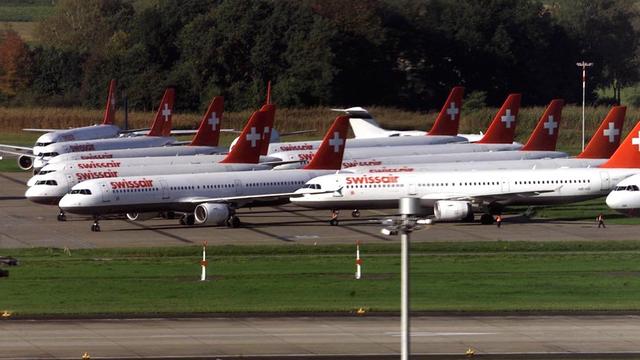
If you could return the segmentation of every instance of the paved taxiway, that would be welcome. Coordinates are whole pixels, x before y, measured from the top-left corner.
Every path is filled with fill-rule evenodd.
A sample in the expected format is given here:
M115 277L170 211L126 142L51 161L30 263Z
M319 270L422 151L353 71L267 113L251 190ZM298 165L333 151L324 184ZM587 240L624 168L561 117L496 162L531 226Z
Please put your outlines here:
M357 355L368 358L398 355L399 349L399 317L369 317L225 318L97 320L78 320L0 321L0 359L44 358L79 358L85 350L94 358L196 357L265 356L283 357L296 355L301 358L330 357L340 358ZM623 354L640 355L640 316L624 316L520 316L504 317L482 316L443 316L417 317L412 319L412 351L416 354L444 355L451 354L461 355L470 347L478 354L534 354L547 356L563 354L599 354L598 358Z
M274 208L241 209L238 213L245 226L240 229L229 229L224 227L180 226L176 220L153 220L133 223L122 220L101 220L102 233L90 232L91 219L69 216L69 221L61 222L56 221L57 207L34 204L23 198L29 173L0 173L0 248L37 247L63 247L76 248L162 246L199 244L205 239L211 244L276 244L299 243L307 244L352 243L357 240L368 242L382 242L397 241L397 237L385 237L380 232L379 219L386 217L383 211L363 211L360 218L352 218L349 211L343 211L339 227L328 226L329 212L299 208L291 205ZM516 225L508 223L514 219L509 217L502 229L487 225L456 223L442 223L425 230L413 233L412 241L529 240L600 240L605 239L630 240L637 239L637 228L632 225L620 225L610 226L606 229L597 229L594 222L574 222L551 221L523 222Z

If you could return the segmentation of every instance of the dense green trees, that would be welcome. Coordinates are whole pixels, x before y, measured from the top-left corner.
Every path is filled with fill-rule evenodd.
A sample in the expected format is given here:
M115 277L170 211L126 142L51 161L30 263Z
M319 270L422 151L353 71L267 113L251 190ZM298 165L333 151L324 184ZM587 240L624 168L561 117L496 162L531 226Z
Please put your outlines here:
M121 89L126 89L131 107L150 110L166 85L176 86L180 109L201 110L214 94L226 95L230 109L253 108L264 99L266 81L272 80L274 101L283 106L343 105L347 106L377 104L416 108L431 108L439 105L451 86L460 84L491 104L497 104L511 91L523 91L525 104L542 104L557 96L574 102L580 97L579 72L574 62L584 59L595 62L590 80L592 87L613 87L618 90L639 80L638 64L639 6L631 0L559 0L551 2L507 0L466 1L440 0L59 0L54 15L41 21L38 27L38 45L22 50L13 35L2 37L14 43L0 43L0 48L18 49L14 56L24 60L0 59L0 69L7 79L0 89L0 101L7 103L38 103L95 106L102 103L108 78L117 78Z

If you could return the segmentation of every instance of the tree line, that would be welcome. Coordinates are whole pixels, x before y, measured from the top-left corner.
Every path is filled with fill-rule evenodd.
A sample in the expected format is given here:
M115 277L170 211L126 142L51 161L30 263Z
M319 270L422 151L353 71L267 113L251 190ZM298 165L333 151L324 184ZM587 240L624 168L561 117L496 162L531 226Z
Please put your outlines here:
M131 108L151 110L167 85L177 87L177 106L183 110L201 111L213 95L225 95L228 109L253 108L264 100L267 81L272 80L274 102L287 107L379 105L425 110L439 106L452 86L465 85L470 106L498 105L508 92L523 92L525 104L539 105L559 96L573 103L581 100L580 71L575 62L586 60L595 63L589 70L589 102L597 101L593 88L614 88L615 97L598 101L618 103L620 89L638 81L639 4L631 0L558 0L554 1L520 0L68 0L58 0L52 15L38 22L35 44L27 44L12 29L6 29L0 38L0 105L102 106L109 78L117 78L119 88L125 91Z

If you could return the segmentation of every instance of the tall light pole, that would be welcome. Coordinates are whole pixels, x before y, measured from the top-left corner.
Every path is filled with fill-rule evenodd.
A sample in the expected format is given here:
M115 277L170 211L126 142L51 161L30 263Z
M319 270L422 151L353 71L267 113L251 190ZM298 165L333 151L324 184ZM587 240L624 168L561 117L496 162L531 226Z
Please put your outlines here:
M585 104L586 82L586 68L591 66L594 64L583 61L575 64L579 67L582 67L582 151L584 151L585 145Z

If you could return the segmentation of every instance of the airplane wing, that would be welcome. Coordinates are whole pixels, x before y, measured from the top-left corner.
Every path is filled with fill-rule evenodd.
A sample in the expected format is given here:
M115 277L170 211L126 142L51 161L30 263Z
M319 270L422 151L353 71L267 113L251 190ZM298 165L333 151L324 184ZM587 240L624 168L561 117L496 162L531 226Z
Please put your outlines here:
M20 155L29 156L34 158L38 157L33 154L33 149L29 147L20 146L4 144L0 144L0 152L15 155L22 156Z
M55 129L51 128L47 129L37 128L23 128L22 131L33 132L38 132L45 133L63 130L68 130L66 129Z
M488 203L498 201L504 201L516 198L522 198L538 196L540 194L558 191L562 186L552 189L543 189L539 190L501 193L493 193L475 194L477 195L469 194L460 195L456 194L431 194L421 197L421 199L426 200L438 201L439 200L466 201L474 203Z
M300 197L306 194L315 194L332 193L337 190L326 190L324 191L308 191L304 193L293 192L279 193L264 194L254 195L236 196L213 198L195 198L187 199L188 202L199 204L204 203L236 203L249 202L255 200L276 200L284 198ZM340 189L336 191L341 191L342 187Z
M301 130L295 131L285 132L278 134L281 136L289 136L303 134L310 133L314 133L318 130L314 129L309 129L311 130Z

